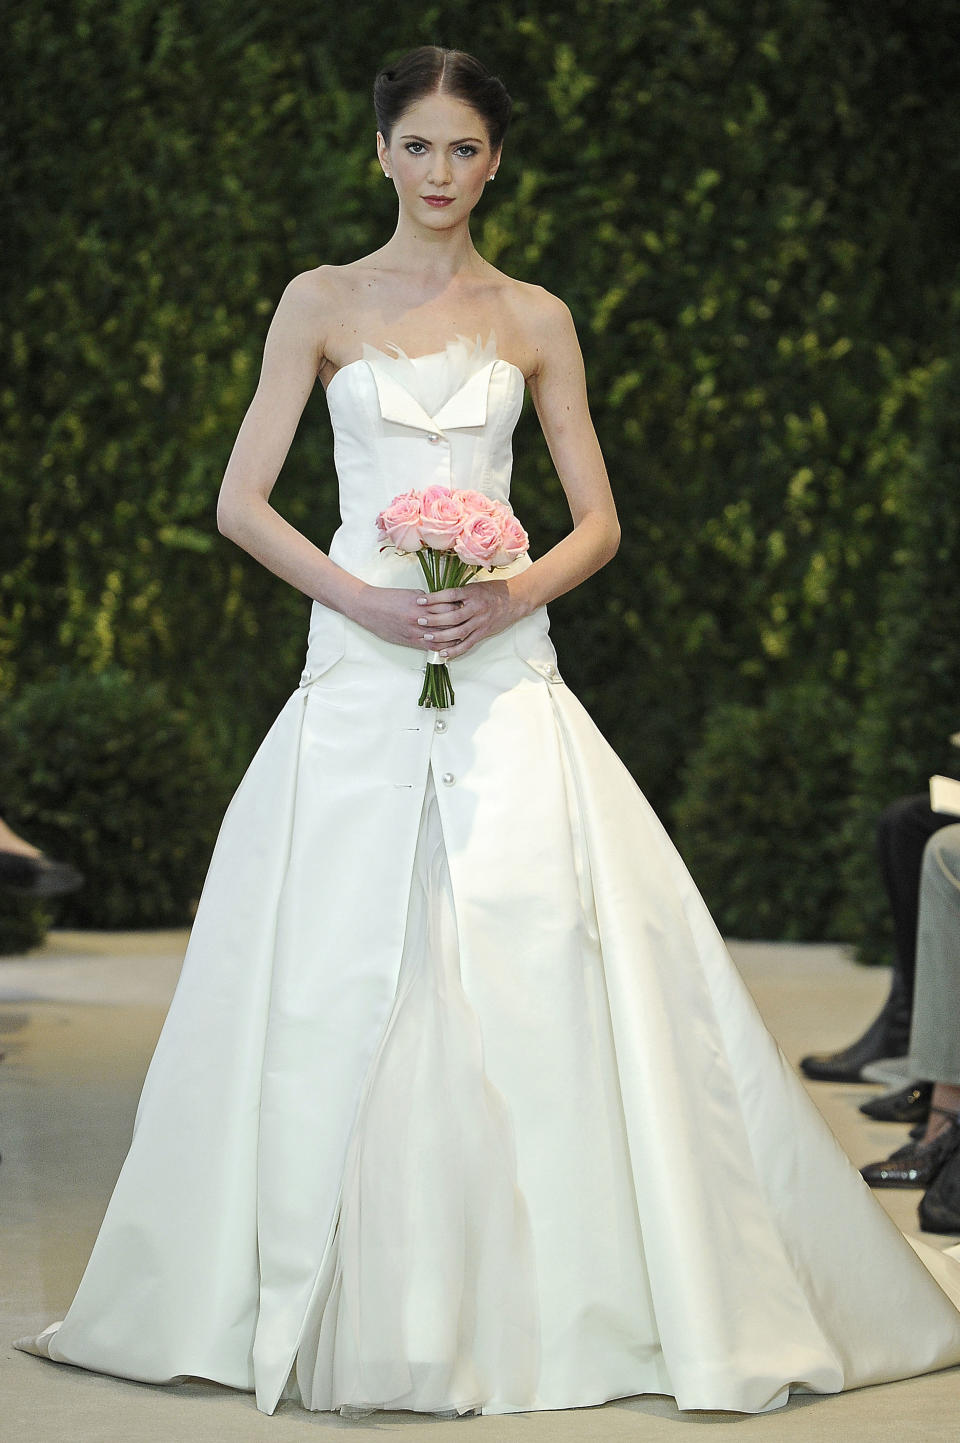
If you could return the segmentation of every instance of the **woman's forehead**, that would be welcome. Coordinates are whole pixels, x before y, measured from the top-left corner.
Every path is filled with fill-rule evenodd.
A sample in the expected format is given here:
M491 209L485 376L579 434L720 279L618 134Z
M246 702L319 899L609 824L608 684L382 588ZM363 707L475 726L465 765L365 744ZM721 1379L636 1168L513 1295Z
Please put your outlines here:
M413 134L425 139L446 141L472 139L488 143L489 137L486 124L482 116L473 106L452 96L436 93L414 102L401 113L394 126L394 138Z

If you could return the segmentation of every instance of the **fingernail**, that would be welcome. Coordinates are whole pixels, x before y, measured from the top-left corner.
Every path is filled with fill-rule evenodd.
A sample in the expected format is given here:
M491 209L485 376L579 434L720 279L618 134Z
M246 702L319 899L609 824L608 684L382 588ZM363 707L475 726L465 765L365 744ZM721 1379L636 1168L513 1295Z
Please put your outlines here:
M418 596L417 600L418 604L425 604L427 599L425 596Z
M424 633L423 639L430 640L434 640L434 634L430 633Z

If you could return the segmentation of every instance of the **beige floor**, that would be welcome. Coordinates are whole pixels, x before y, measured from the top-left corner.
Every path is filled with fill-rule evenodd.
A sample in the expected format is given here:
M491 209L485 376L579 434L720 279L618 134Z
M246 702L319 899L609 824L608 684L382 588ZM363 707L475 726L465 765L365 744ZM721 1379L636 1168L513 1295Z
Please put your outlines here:
M13 1350L9 1340L61 1316L80 1275L129 1140L139 1089L181 963L186 933L85 934L60 932L28 959L0 959L0 1090L2 1094L0 1189L0 1441L11 1443L192 1443L303 1440L347 1431L360 1443L396 1435L411 1443L469 1437L481 1443L613 1443L617 1440L682 1443L713 1431L724 1442L783 1440L787 1443L960 1443L960 1369L833 1397L795 1398L785 1410L756 1417L713 1413L681 1414L669 1400L646 1396L570 1411L438 1421L402 1414L380 1414L376 1422L348 1422L285 1404L270 1418L257 1412L252 1396L201 1383L165 1388L131 1383L37 1360ZM886 974L856 967L836 947L732 944L733 954L770 1027L793 1060L809 1049L847 1043L876 1009L887 985ZM818 1085L810 1091L856 1164L886 1155L904 1133L863 1119L856 1105L878 1088ZM917 1193L878 1193L901 1227L915 1230ZM945 1247L955 1239L930 1239Z

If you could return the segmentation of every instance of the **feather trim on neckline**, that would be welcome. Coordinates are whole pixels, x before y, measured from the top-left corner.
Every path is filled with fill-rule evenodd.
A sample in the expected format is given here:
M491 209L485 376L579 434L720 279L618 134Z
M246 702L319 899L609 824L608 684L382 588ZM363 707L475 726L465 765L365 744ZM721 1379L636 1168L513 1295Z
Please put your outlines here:
M446 343L444 349L411 358L397 343L386 343L390 350L383 350L364 341L362 359L383 369L418 401L428 416L436 416L448 400L463 388L471 377L498 359L495 333L491 331L485 343L479 334L474 342L460 335Z

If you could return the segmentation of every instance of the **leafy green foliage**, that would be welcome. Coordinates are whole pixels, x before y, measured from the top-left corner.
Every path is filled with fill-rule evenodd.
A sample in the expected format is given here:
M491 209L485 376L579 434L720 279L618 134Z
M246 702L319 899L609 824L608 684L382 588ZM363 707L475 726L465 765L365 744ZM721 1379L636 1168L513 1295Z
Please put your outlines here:
M960 777L960 751L948 739L960 731L960 628L957 599L960 554L960 355L935 367L921 417L920 443L908 456L900 474L902 534L885 581L877 644L862 669L863 704L855 737L853 802L845 828L844 849L845 916L838 925L860 937L863 955L874 961L888 954L891 929L885 910L876 904L869 842L876 816L883 805L897 795L925 791L928 777L935 773ZM960 318L960 288L953 309Z
M410 13L377 0L363 7L187 0L70 0L56 8L25 0L5 23L10 90L2 116L1 183L12 235L0 254L6 379L0 388L0 695L72 668L98 675L113 666L165 682L171 701L218 738L217 774L234 782L301 669L309 603L217 534L213 511L221 475L256 380L264 331L283 286L299 271L373 250L392 230L392 193L375 165L370 81L382 60L425 41L467 46L503 75L518 102L503 165L476 218L477 245L495 265L561 294L572 307L584 347L594 413L624 526L617 561L550 610L565 673L669 825L684 764L694 765L702 736L717 766L716 718L727 704L754 710L762 728L773 698L814 680L832 689L836 716L863 703L886 644L883 615L911 500L902 480L937 368L956 345L947 320L955 259L960 131L960 52L944 45L953 0L868 5L837 0L588 0L479 7L455 0ZM318 387L271 499L284 516L325 548L339 519L329 429ZM564 495L529 408L517 434L514 502L540 553L570 527ZM865 761L845 781L847 803L867 814L881 799ZM731 836L759 898L770 881L744 832ZM877 911L879 893L860 879L851 895L853 910ZM891 719L878 718L872 748L882 756ZM730 768L744 764L730 729Z
M55 902L60 925L123 927L182 925L190 920L190 904L198 895L226 797L218 770L211 762L205 737L190 714L171 706L163 684L138 681L111 667L97 675L64 673L53 681L28 684L0 713L0 787L5 813L17 831L51 854L70 860L85 874L84 888Z
M16 894L0 887L0 956L20 954L41 945L48 929L55 921L55 909L38 903L30 898Z
M683 794L676 810L677 843L704 894L717 900L716 917L728 936L808 941L836 936L837 911L841 898L840 874L851 755L852 711L829 684L806 681L770 690L762 707L722 702L708 716L701 745L685 770ZM750 838L749 863L744 863L744 837Z

